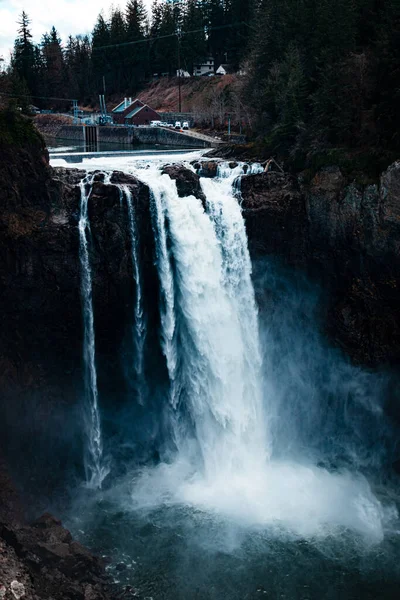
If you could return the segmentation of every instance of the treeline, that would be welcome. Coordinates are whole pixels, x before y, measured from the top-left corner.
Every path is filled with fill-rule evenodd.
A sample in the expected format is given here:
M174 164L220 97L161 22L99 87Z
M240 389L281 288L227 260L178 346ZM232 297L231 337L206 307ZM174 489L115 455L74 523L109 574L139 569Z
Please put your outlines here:
M190 72L208 56L214 57L215 64L228 63L241 72L229 99L217 97L212 104L218 105L219 125L225 125L227 112L236 113L239 123L264 151L283 158L294 167L327 162L337 162L352 153L352 159L377 164L377 169L400 154L400 0L250 0L155 0L148 15L142 0L129 0L123 9L114 8L109 16L100 13L91 36L71 36L63 47L55 28L43 36L40 45L33 44L27 14L22 14L10 68L1 84L22 95L68 97L87 103L94 101L105 85L107 94L132 95L154 76L174 75L179 67Z
M254 36L247 63L247 73L241 92L251 110L254 129L262 132L261 138L264 146L298 166L346 161L358 162L360 169L379 169L400 155L400 0L275 0L260 0L254 27Z
M209 56L213 57L216 65L229 62L236 69L244 58L249 44L251 29L249 25L254 11L253 0L155 0L148 15L142 0L129 0L124 8L113 8L109 16L99 15L91 36L70 36L64 47L55 28L43 35L40 44L33 44L28 15L24 11L20 17L18 33L8 75L14 90L22 95L64 97L75 98L87 103L105 88L107 94L130 93L155 76L176 74L178 67L192 74L196 64L202 63Z

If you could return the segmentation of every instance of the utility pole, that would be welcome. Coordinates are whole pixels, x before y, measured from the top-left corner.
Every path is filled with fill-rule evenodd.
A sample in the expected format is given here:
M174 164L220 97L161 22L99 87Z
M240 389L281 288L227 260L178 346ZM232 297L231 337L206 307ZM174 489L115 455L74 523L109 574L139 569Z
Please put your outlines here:
M178 88L179 104L179 108L178 112L180 113L182 112L181 91L181 58L180 53L181 37L181 33L179 30L177 34L178 50Z

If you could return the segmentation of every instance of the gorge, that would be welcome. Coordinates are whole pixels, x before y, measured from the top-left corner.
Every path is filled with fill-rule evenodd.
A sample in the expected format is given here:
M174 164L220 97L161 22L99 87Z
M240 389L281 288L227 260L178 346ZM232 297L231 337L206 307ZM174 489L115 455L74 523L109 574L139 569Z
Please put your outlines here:
M76 165L54 158L49 168L45 149L37 140L29 146L3 148L0 200L2 309L1 368L2 398L1 448L31 519L49 509L62 516L76 537L91 548L112 557L108 570L129 597L180 598L333 597L394 598L399 578L396 556L398 549L397 483L399 408L397 375L400 345L398 310L400 166L397 162L382 175L379 185L349 183L335 166L319 172L311 181L187 153L177 156L94 158Z

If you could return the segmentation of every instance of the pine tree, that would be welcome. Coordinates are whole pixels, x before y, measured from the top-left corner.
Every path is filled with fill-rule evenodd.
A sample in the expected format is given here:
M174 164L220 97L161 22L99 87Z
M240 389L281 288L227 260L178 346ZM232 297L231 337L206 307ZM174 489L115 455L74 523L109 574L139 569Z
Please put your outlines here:
M225 5L225 25L228 26L225 32L225 50L229 61L235 68L239 67L240 63L247 51L251 30L249 25L253 18L253 14L254 4L253 0L226 0Z
M167 74L171 75L175 73L178 63L178 33L180 21L180 12L179 8L169 3L165 3L155 0L152 6L152 17L150 31L151 46L150 51L150 59L151 69L153 74Z
M103 88L103 76L104 80L111 83L111 71L110 48L106 48L110 45L110 29L109 25L104 18L104 14L100 13L92 33L92 66L95 91L100 92Z
M118 92L126 91L128 83L128 75L125 68L126 48L122 47L126 40L126 25L124 16L120 9L118 8L112 10L110 22L110 41L111 47L108 53L111 69L110 74L112 85L112 90Z
M42 77L44 81L45 95L60 98L64 96L66 91L64 79L63 77L65 72L64 65L63 51L61 45L61 40L55 27L53 26L49 34L44 34L42 41L42 50L43 64Z
M214 58L215 65L219 66L219 64L227 61L227 50L225 41L227 31L223 28L224 24L224 6L222 0L206 0L203 4L205 26L207 37L207 44L208 54Z
M142 0L129 0L126 9L126 32L127 42L138 42L127 46L125 63L128 73L128 84L130 89L134 88L145 79L149 69L149 48L147 43L145 42L147 30L147 14Z
M31 94L35 94L37 85L36 77L35 48L32 42L32 36L29 28L30 22L28 15L23 11L18 22L19 27L18 32L19 35L15 41L14 50L12 58L12 62L13 68L16 72L19 81L24 82L22 85L26 85Z
M187 71L193 74L195 64L203 61L206 56L207 47L206 43L204 17L201 4L198 0L188 0L187 4L184 11L182 24L181 47L181 63Z
M153 75L155 75L162 72L163 68L163 59L160 44L158 38L160 37L161 25L163 14L163 10L161 2L158 0L154 0L151 9L150 39L150 68Z

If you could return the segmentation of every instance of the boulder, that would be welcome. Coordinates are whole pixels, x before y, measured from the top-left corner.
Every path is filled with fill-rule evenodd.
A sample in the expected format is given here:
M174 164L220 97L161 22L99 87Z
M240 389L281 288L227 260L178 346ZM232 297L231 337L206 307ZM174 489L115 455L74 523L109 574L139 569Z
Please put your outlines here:
M175 164L173 165L168 165L163 168L163 173L169 175L171 179L176 180L178 195L183 198L192 195L199 199L204 203L206 199L201 187L199 176L196 173L182 165Z

